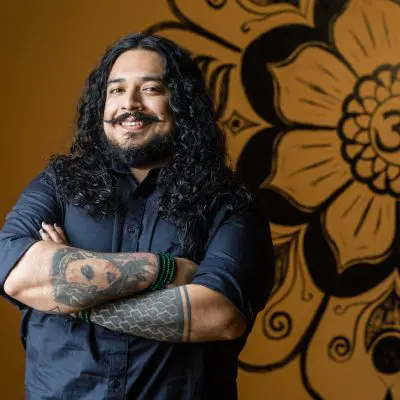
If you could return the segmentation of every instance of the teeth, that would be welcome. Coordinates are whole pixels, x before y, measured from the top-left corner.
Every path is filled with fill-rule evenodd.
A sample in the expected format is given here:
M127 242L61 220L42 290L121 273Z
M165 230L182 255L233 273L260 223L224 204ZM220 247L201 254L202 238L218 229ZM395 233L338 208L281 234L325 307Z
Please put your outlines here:
M122 126L142 126L144 125L143 121L124 121L126 122L122 122Z

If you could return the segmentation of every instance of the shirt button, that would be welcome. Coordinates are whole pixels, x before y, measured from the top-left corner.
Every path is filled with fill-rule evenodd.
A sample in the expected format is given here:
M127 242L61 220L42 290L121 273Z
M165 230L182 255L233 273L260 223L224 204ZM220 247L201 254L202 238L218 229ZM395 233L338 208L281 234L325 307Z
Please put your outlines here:
M110 382L110 384L111 388L115 389L119 389L121 385L121 382L117 380L114 380Z
M131 225L129 225L127 229L128 233L135 234L137 232L137 228Z

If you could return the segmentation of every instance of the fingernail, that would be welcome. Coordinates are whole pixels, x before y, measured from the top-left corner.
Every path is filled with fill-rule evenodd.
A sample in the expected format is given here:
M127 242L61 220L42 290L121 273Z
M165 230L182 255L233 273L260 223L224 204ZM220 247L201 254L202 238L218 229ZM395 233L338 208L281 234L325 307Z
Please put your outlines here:
M47 222L43 221L42 224L44 226L48 225Z
M56 227L60 227L59 226L57 223L54 223L55 228Z

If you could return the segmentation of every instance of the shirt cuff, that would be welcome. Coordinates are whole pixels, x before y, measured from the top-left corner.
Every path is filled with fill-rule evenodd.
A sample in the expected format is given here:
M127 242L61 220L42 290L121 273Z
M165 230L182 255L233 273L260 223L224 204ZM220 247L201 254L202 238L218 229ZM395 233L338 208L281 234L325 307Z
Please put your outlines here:
M194 278L191 283L194 284L204 286L221 294L227 298L248 321L252 321L254 317L249 301L245 299L241 289L235 279L228 274L223 274L224 276L220 274L214 274L210 272L205 273L195 274Z
M8 276L11 271L15 266L20 259L25 253L34 243L38 242L38 240L30 237L25 237L9 241L0 246L0 295L2 295L20 308L22 304L9 296L4 292L4 284Z

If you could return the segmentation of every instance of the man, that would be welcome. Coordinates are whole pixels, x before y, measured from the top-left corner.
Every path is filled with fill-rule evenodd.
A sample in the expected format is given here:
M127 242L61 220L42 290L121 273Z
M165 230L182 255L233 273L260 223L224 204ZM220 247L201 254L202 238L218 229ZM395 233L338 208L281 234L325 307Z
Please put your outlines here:
M99 65L90 75L79 108L76 135L69 154L54 157L46 170L29 184L7 219L0 236L0 281L5 295L23 311L22 341L26 348L26 392L29 399L236 399L237 361L257 314L264 306L272 286L273 276L272 246L267 224L252 211L250 196L245 187L236 182L232 173L225 165L225 143L213 116L212 104L206 93L199 71L187 53L166 39L138 34L124 38L108 49Z

